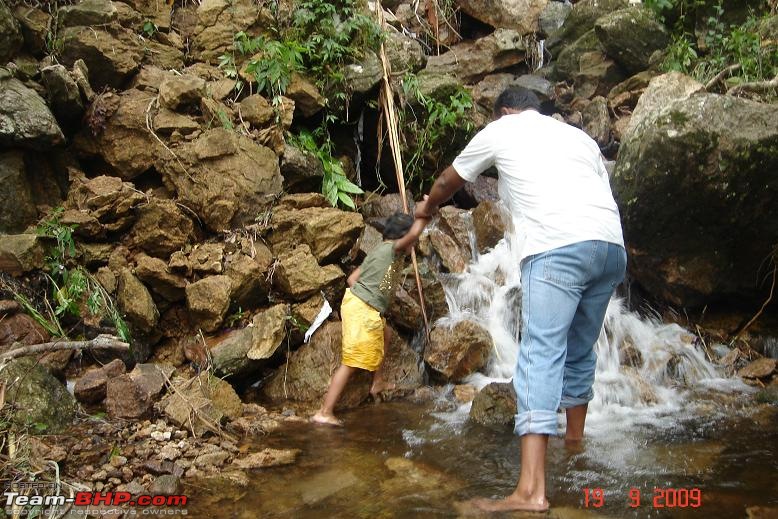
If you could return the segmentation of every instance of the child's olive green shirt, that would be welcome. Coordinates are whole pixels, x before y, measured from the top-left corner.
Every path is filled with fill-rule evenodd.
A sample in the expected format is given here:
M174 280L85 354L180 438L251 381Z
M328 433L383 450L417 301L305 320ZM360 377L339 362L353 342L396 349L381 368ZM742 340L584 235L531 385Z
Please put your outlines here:
M398 282L403 266L403 254L395 254L393 241L384 241L369 252L360 267L360 274L358 280L351 289L351 293L384 315L387 309L395 287Z

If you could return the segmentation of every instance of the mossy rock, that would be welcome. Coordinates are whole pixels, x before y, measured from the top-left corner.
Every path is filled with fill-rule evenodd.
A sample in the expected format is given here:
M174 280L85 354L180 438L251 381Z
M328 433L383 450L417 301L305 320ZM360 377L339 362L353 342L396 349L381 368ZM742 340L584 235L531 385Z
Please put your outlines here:
M31 428L32 432L50 433L59 432L73 421L77 403L64 385L47 371L32 358L22 358L11 361L0 373L0 380L6 384L5 403L11 407L11 421L18 426Z

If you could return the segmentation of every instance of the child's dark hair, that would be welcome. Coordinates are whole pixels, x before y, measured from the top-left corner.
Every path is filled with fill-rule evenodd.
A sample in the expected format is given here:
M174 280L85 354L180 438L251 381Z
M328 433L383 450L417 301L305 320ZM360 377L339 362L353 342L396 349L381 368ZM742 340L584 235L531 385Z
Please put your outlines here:
M398 239L407 234L414 222L414 218L410 215L399 212L396 212L384 220L382 230L381 230L383 238L387 240L393 240Z

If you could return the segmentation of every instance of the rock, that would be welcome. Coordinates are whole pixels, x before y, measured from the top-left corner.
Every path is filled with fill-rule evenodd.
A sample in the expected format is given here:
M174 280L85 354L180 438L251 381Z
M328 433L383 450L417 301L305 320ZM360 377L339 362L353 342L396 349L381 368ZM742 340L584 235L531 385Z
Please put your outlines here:
M257 313L252 321L253 328L252 333L252 344L247 353L248 358L254 360L269 359L281 344L285 334L285 328L287 317L289 310L288 306L283 304L278 304Z
M488 74L472 88L472 96L475 103L480 106L488 117L491 117L495 101L506 88L513 86L520 86L528 89L535 93L543 105L548 105L554 99L554 85L548 80L539 76L527 74L519 76L508 73Z
M294 101L296 109L300 111L301 115L306 118L313 116L321 110L325 105L325 99L320 93L317 87L306 78L297 73L293 73L286 90L285 95Z
M36 149L45 149L64 143L64 136L49 108L39 94L14 78L0 79L0 146L21 146Z
M637 127L645 122L652 123L665 107L672 102L682 100L705 91L704 86L695 80L679 72L671 72L658 76L650 80L644 92L640 97L634 110L627 130L628 134L634 131Z
M749 506L746 510L747 519L773 519L778 516L778 507L764 506Z
M189 263L194 272L204 275L209 274L219 274L223 272L224 245L219 243L204 243L194 248L190 253L188 257Z
M440 259L442 265L446 271L453 273L460 273L465 272L469 263L469 258L463 247L451 236L438 229L431 229L429 232L429 238L433 249Z
M132 273L129 269L123 269L120 273L118 278L117 301L119 307L129 323L135 328L144 333L151 332L155 327L159 319L159 312L147 288Z
M449 74L465 82L473 82L478 80L486 74L521 63L525 57L525 48L521 34L514 30L504 29L497 29L494 33L474 41L463 42L453 46L449 51L437 56L430 56L424 71L428 73Z
M439 218L437 224L441 231L445 233L455 240L458 245L463 250L468 264L472 256L472 247L470 241L470 236L473 225L472 215L467 211L451 206L445 206L440 208L439 213Z
M631 271L636 281L652 295L679 306L694 307L729 298L763 300L764 295L754 283L754 272L759 272L762 259L768 257L778 239L778 208L773 202L778 192L778 180L768 173L778 168L778 110L775 106L713 94L700 94L667 103L648 113L639 112L643 99L653 90L649 85L633 117L641 120L622 141L616 168L611 180L620 208L631 259ZM661 205L663 211L649 211L648 207Z
M575 94L580 97L587 98L597 95L607 95L611 88L625 79L625 73L613 60L608 58L594 30L590 30L561 50L556 61L554 71L554 77L559 80L575 81Z
M420 43L415 39L398 32L386 31L384 44L386 54L392 70L396 72L403 70L414 73L423 68L426 63L427 58Z
M0 207L13 207L14 211L3 211L0 215L0 233L12 233L23 232L28 226L37 220L38 212L27 173L23 153L19 151L12 150L0 152Z
M607 55L612 57L630 73L634 74L647 69L649 65L649 59L655 51L662 50L670 43L670 38L664 26L658 22L647 8L639 7L631 7L609 13L598 19L595 24L595 31Z
M277 289L295 301L301 301L323 290L327 290L341 282L345 277L340 268L335 265L319 266L308 245L303 244L279 254L278 261L273 278L273 282ZM328 298L328 300L333 301L340 298Z
M546 36L550 35L558 31L563 25L572 10L572 5L566 2L550 1L546 4L538 19L539 31Z
M166 186L177 193L180 201L196 213L207 227L213 231L220 231L254 219L271 201L281 191L282 183L277 156L272 150L254 143L251 139L223 128L214 128L205 132L193 142L183 144L174 150L187 170L184 175L178 161L164 161L158 164Z
M627 107L632 112L649 83L657 74L655 71L643 71L629 78L612 88L607 97L609 108L615 112L621 107Z
M148 489L149 495L176 495L180 493L181 484L180 477L170 474L159 476L152 482Z
M321 193L299 193L287 195L281 198L275 206L276 209L281 210L294 210L305 209L314 207L327 208L332 207L330 205Z
M427 316L430 322L434 322L438 318L446 316L449 312L444 289L436 274L426 265L422 263L419 266L419 271L424 297ZM415 276L407 276L403 283L403 287L409 294L413 294L415 298L418 293L416 283Z
M206 81L196 76L188 75L167 75L159 87L159 95L160 103L167 108L175 111L199 103L200 99L206 95Z
M316 156L309 152L305 152L294 146L289 145L285 145L280 167L280 172L283 177L284 191L291 193L302 193L312 191L318 189L321 185L324 173L321 162Z
M135 275L154 292L158 294L168 301L173 302L179 301L185 299L185 290L187 283L185 279L181 276L171 273L165 261L142 254L136 257L136 266L134 270Z
M162 391L166 382L173 370L169 367L152 364L137 364L133 370L129 373L107 379L105 408L111 418L139 418L149 414L155 400Z
M423 320L420 306L418 302L418 293L416 287L411 294L403 286L398 286L395 293L393 301L387 312L387 318L396 326L406 331L415 333L423 324Z
M113 2L108 0L83 0L77 4L64 6L57 11L58 19L58 23L61 28L80 26L104 25L117 20L118 12Z
M392 193L387 195L368 196L366 201L361 208L362 213L366 219L372 219L385 218L390 216L397 212L404 212L401 195L398 193ZM410 193L406 191L406 195L411 213L413 210L414 206L412 197Z
M17 276L30 271L43 268L45 251L43 246L41 237L35 234L20 234L16 235L0 235L0 271L8 273L12 275Z
M627 7L629 4L628 0L582 0L574 4L569 14L565 19L561 29L550 35L546 42L546 46L552 55L559 56L561 47L573 42L594 28L596 21L601 17L615 10Z
M47 36L49 33L51 22L51 15L38 8L30 7L22 4L16 6L14 10L14 16L19 23L24 40L24 47L36 56L42 56L47 49ZM4 62L11 57L5 57L0 57L0 62ZM0 18L5 19L1 14ZM4 32L1 28L0 32Z
M458 0L457 3L463 12L474 18L494 27L516 30L521 34L530 34L538 31L538 20L547 3L554 3L547 0Z
M94 404L101 402L106 396L106 391L107 383L109 379L123 375L126 371L126 367L123 361L119 359L114 359L109 363L98 368L94 368L88 371L76 381L74 388L74 395L77 400L83 403Z
M180 249L188 243L194 232L194 225L192 221L179 207L176 203L171 200L151 199L148 204L144 205L137 211L138 215L137 220L130 233L132 244L151 255L162 258L166 258L173 252Z
M71 129L78 123L84 112L84 107L77 83L70 76L63 65L53 65L41 69L41 75L46 88L48 101L59 124L66 128Z
M181 49L152 40L146 40L144 43L144 62L154 65L163 69L168 69L179 70L184 67L185 56ZM160 39L165 38L169 38L175 35L173 32L158 36Z
M293 464L301 451L300 449L278 449L266 448L259 452L252 453L245 457L234 459L233 464L242 469L248 470Z
M395 389L383 391L381 395L407 394L421 386L424 380L421 360L418 354L409 345L405 339L390 327L391 338L389 344L386 348L384 358L379 370L381 378L386 384L394 384Z
M498 201L499 198L496 178L482 174L476 178L475 182L467 182L463 188L455 195L455 199L459 206L465 209L473 208L482 202L487 201Z
M13 300L0 300L0 317L5 317L9 316L14 315L22 309L19 303Z
M292 400L296 401L319 402L327 389L331 375L340 364L341 358L341 323L337 321L329 321L316 331L309 342L291 354L286 364L278 369L263 388L264 393L272 400L277 401ZM351 378L339 402L339 407L355 407L368 396L370 377L369 372L361 371Z
M601 148L606 146L611 141L611 126L607 102L604 97L597 96L582 110L583 126L583 130L593 139L594 139Z
M40 324L27 314L21 313L10 315L2 315L0 322L0 353L4 353L12 348L15 342L21 346L44 343L50 339L50 335ZM10 301L7 303L14 303L16 302Z
M201 374L186 381L176 384L176 390L167 395L159 404L164 413L171 421L179 426L192 430L195 436L201 436L207 431L214 432L224 419L237 419L242 413L242 402L230 384L218 378L206 373Z
M90 232L84 233L85 228L80 227L76 229L77 234L90 238L101 238L107 233L123 231L131 225L135 220L136 207L147 199L135 189L132 183L124 182L119 177L99 176L88 180L83 176L77 176L72 179L70 190L65 205L66 210L63 218L69 217L81 226L88 222L97 221L98 228L89 223ZM80 219L73 218L80 212ZM160 221L155 221L156 226Z
M229 307L231 282L230 277L223 275L208 277L187 285L186 290L187 307L190 311L194 319L205 332L212 332L220 326Z
M218 57L231 49L235 34L242 31L248 34L259 34L261 27L271 27L272 19L267 8L259 8L250 0L238 0L231 2L227 0L205 0L198 5L196 12L197 20L192 39L192 55L195 60L207 62L214 62Z
M457 381L469 375L485 366L492 348L492 339L488 332L474 321L464 320L456 323L451 329L445 325L436 325L432 330L429 343L424 351L424 359L431 368L446 380Z
M119 23L114 22L95 28L88 26L77 26L65 28L59 35L62 39L62 50L59 56L61 63L67 66L72 66L76 60L81 59L85 62L90 72L90 82L95 89L101 89L106 86L121 89L124 85L138 70L144 54L144 49L138 37L133 31L123 28Z
M23 38L20 26L19 24L4 1L0 1L0 63L4 64L13 57L23 44Z
M30 427L30 431L49 434L58 433L67 427L75 417L75 401L63 384L37 363L36 359L27 357L11 360L0 373L0 381L8 388L12 383L14 389L5 393L5 405L11 421L21 427Z
M262 368L263 363L248 358L247 353L253 346L253 326L236 330L232 330L220 336L206 338L206 342L215 374L221 377L230 377L240 379L245 378L255 373Z
M338 259L348 253L364 229L363 218L359 213L339 210L331 207L312 207L295 210L286 210L278 209L273 212L271 223L271 233L268 238L268 242L277 255L283 251L291 250L295 246L299 244L307 244L319 262L326 262Z
M778 360L770 358L761 358L750 363L738 371L737 375L743 378L752 379L766 379L776 372L776 368L778 365Z
M367 50L360 62L347 65L344 72L344 78L345 84L349 91L358 96L365 95L376 87L382 78L382 66L380 60L374 52Z
M498 426L513 425L517 410L516 395L512 383L498 383L494 382L489 384L476 394L469 413L469 419L482 425L493 426Z
M188 116L182 115L163 108L158 111L153 120L153 127L156 132L162 135L170 135L175 132L177 132L182 135L189 135L196 131L200 130L200 126L195 120Z
M254 259L242 253L237 253L229 258L225 273L231 280L231 292L233 301L241 308L254 308L266 302L269 290L269 285L265 276L267 269Z
M98 158L110 167L112 174L124 180L130 180L152 168L161 157L172 162L176 162L147 129L147 111L154 98L153 94L132 89L118 94L107 93L97 96L87 112L87 125L75 138L74 144L77 152L84 158Z
M242 119L252 125L259 128L269 124L275 119L275 111L270 103L262 96L258 94L254 94L244 98L239 104L239 112Z
M481 254L492 248L505 236L507 229L506 225L503 206L497 202L486 201L481 203L472 211L473 225L475 233L477 247Z

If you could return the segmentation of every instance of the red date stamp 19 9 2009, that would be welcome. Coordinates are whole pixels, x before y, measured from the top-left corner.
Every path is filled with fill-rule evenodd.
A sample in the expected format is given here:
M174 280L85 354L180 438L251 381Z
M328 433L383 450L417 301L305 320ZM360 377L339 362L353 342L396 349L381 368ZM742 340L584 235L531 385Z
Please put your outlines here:
M698 488L659 488L655 487L649 503L654 508L698 508L702 506L702 491ZM605 494L602 488L584 488L583 506L586 508L592 507L599 508L605 505ZM637 508L643 505L640 489L632 487L628 494L627 504L632 508Z

